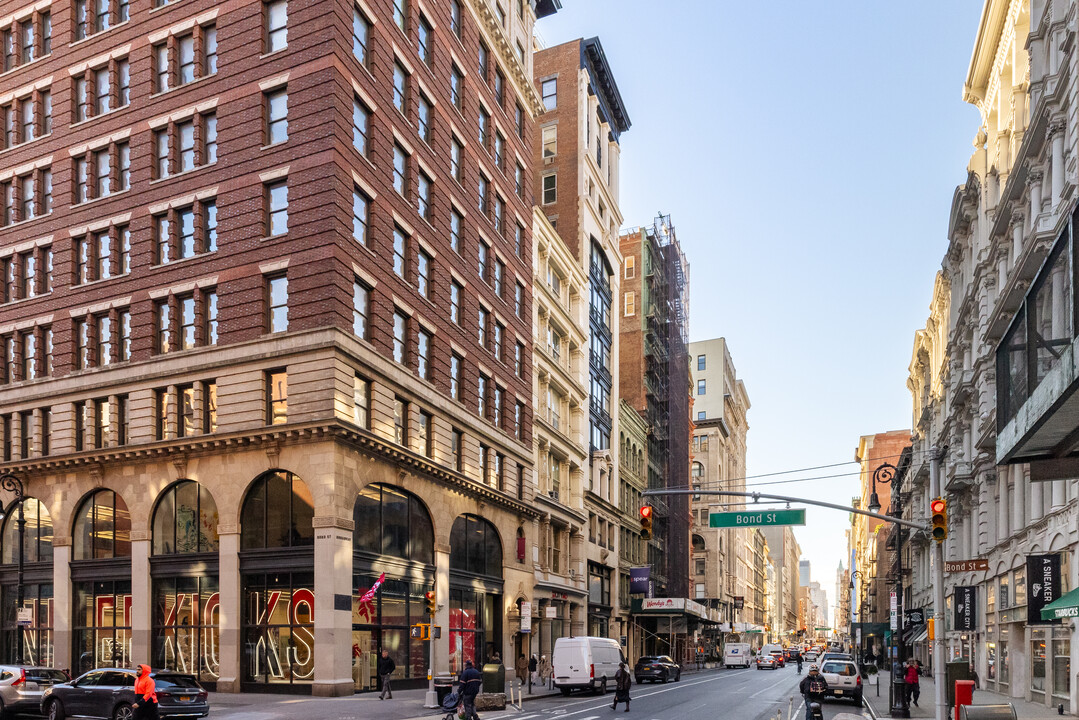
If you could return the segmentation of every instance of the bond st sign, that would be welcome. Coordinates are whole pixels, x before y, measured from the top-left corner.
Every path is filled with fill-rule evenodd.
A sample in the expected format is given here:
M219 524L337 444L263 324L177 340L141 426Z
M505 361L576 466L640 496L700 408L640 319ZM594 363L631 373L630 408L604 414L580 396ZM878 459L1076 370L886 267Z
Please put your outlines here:
M709 517L710 521L709 525L713 528L805 525L805 509L788 510L742 511L711 513Z

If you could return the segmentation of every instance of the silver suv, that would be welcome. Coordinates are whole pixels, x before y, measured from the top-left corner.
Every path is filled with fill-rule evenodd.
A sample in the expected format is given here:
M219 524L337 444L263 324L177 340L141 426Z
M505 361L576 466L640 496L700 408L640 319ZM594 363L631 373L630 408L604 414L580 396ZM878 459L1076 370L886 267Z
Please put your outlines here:
M37 714L40 710L40 700L45 689L55 684L65 682L70 678L62 671L57 669L32 666L0 665L0 716L9 713L13 714L27 712Z

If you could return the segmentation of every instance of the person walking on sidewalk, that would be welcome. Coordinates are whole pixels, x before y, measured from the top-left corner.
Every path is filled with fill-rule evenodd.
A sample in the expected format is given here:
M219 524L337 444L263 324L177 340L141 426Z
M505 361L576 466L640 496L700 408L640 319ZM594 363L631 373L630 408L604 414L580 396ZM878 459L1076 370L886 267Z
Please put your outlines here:
M460 677L464 720L480 720L475 709L475 700L481 689L482 681L482 675L478 670L474 668L472 661L465 661L465 668Z
M391 679L392 675L396 668L394 661L389 655L388 651L384 649L378 662L377 667L377 671L382 683L381 693L379 699L383 700L388 698L392 699Z
M515 677L519 680L522 685L526 683L526 678L528 663L526 656L522 652L515 662Z
M551 689L551 683L550 683L553 673L552 664L545 654L541 658L539 666L540 679L547 689Z
M539 683L537 669L538 671L538 660L535 654L532 654L529 660L528 666L530 686L530 693L532 684L538 685Z
M133 717L137 720L158 720L158 701L156 693L156 683L150 675L152 669L146 665L138 665L138 672L134 688L135 701L132 705Z
M907 660L907 665L904 678L908 705L912 702L915 707L918 707L918 701L920 697L920 689L918 669L915 659L912 658Z
M632 676L626 669L624 662L620 662L615 678L616 689L614 701L612 705L612 710L617 710L617 703L624 702L626 705L625 712L629 713L630 695L630 689L632 681Z

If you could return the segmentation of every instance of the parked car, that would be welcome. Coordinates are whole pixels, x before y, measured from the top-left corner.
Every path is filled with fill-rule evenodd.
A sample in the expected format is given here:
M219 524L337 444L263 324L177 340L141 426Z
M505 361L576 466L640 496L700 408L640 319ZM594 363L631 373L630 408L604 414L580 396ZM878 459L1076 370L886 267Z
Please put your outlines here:
M726 668L739 667L743 667L748 669L751 665L752 659L751 646L747 643L726 643L724 646L724 656L723 661Z
M784 655L783 651L778 651L774 650L769 653L774 659L776 663L777 667L785 667L785 662Z
M55 684L45 689L41 697L40 711L50 720L62 720L69 715L104 720L130 720L133 716L132 704L136 701L134 690L136 670L123 668L104 668L89 671L72 681ZM209 715L208 694L194 676L162 670L150 673L156 684L159 718L200 718Z
M553 658L554 684L565 697L574 689L588 689L594 692L605 693L609 684L613 688L619 663L625 661L620 646L616 640L598 637L583 636L579 637L558 638L555 643Z
M827 652L820 656L819 661L822 665L832 660L848 661L853 662L854 660L850 654L833 652Z
M851 698L856 704L861 705L863 692L861 677L857 667L853 661L831 660L823 663L821 671L828 685L828 690L827 694L837 698Z
M58 683L66 682L70 679L63 671L53 668L19 665L0 665L0 718L6 713L18 714L27 712L35 713L39 711L42 694L46 688Z
M776 661L774 655L762 653L757 656L756 663L758 670L767 669L775 670L777 667Z
M680 667L670 656L642 656L634 666L635 679L638 684L646 680L665 683L672 679L676 682L680 680Z

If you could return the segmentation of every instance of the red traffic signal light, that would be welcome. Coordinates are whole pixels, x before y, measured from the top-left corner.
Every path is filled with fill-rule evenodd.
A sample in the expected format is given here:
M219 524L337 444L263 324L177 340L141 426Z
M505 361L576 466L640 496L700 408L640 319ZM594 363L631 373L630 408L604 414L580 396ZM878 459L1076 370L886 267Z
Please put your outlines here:
M649 539L652 537L652 532L653 514L654 510L652 506L648 505L645 505L640 507L640 520L641 528L640 533L642 538Z
M931 532L933 539L940 543L944 541L948 534L947 509L947 501L942 497L937 497L932 500L930 504L931 516Z
M436 595L434 591L427 591L425 594L425 602L427 613L433 617L436 613L437 606L436 599Z

